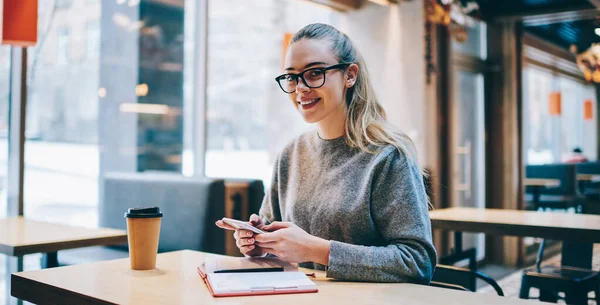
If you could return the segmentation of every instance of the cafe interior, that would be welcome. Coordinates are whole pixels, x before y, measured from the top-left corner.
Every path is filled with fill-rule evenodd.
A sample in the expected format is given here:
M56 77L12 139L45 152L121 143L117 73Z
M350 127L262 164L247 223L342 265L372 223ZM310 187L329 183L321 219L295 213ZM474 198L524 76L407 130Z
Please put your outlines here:
M566 304L600 304L600 121L597 114L600 97L600 0L7 0L0 0L0 299L0 304L211 304L221 300L235 304L304 304L308 302L360 304L513 304L547 302ZM305 123L274 80L283 71L286 52L293 34L309 23L328 23L350 36L368 65L375 91L389 121L412 138L420 165L426 170L423 181L431 204L429 214L438 261L430 285L399 283L348 283L315 278L319 293L223 298L212 298L195 269L203 255L242 256L232 235L214 224L223 217L244 220L257 213L270 186L278 153L294 138L316 126ZM123 215L129 208L159 206L163 214L158 245L157 269L142 274L129 271L127 224Z

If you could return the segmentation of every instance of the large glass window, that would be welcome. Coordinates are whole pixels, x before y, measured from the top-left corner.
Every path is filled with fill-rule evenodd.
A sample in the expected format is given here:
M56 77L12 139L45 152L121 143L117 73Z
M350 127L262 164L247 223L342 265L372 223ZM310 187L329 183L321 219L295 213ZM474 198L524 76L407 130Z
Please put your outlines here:
M39 43L30 49L28 84L28 101L25 152L25 175L24 198L25 215L29 218L91 227L98 226L99 207L105 204L103 193L111 191L104 188L106 175L125 172L142 174L147 171L157 171L181 174L183 166L184 113L190 112L184 105L184 84L194 84L189 72L195 65L184 61L184 55L195 50L194 34L184 33L184 29L196 31L186 23L194 22L197 15L192 1L70 1L71 5L58 7L59 1L39 1ZM146 205L133 198L121 208ZM0 72L0 83L5 74Z
M62 27L57 30L56 34L57 50L57 63L63 65L68 63L69 59L69 27Z
M459 42L452 38L452 47L453 51L485 60L487 57L487 27L485 22L480 22L478 21L467 27L466 28L467 39L463 42Z
M7 167L8 163L8 142L9 120L8 116L9 102L10 83L9 79L10 75L10 47L6 46L0 46L0 218L5 217L7 213L7 175L8 171Z
M98 59L100 50L100 26L99 22L95 21L89 21L86 25L86 31L84 39L87 41L86 46L86 58L90 60Z
M6 217L7 213L7 195L8 151L8 143L9 121L8 116L10 87L11 49L9 46L0 46L0 218ZM6 256L0 253L0 304L6 304L6 294L4 291L6 286Z
M282 72L283 43L286 33L292 33L309 23L320 22L336 25L336 13L330 9L307 2L294 0L275 0L255 1L235 0L229 1L209 0L208 72L208 83L207 114L208 125L206 155L206 175L213 177L233 177L262 179L269 184L274 158L287 142L311 127L303 121L287 97L279 88L273 78Z
M590 160L596 160L597 150L595 143L597 136L595 121L595 110L593 120L584 120L584 102L591 99L594 110L596 104L595 91L592 86L565 76L551 72L533 65L528 65L524 68L523 107L524 139L524 160L526 164L541 164L561 162L574 148L579 147ZM560 114L550 115L549 110L549 97L552 92L560 93L561 107Z

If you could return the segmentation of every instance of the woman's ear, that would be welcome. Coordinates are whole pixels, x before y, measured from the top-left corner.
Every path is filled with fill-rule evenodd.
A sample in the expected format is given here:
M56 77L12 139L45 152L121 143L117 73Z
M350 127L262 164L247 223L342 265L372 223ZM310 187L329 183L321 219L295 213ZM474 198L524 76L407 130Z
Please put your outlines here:
M346 70L345 77L346 87L349 88L353 87L357 79L359 69L358 65L354 64L349 65Z

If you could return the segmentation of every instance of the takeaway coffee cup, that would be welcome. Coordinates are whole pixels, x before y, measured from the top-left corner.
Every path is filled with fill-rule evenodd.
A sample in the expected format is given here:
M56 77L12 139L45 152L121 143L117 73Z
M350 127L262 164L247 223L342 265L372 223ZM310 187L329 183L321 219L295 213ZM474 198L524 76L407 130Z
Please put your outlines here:
M147 207L143 208L130 208L125 215L127 222L128 243L131 269L136 270L150 270L156 268L156 260L158 248L161 220L163 215L158 207Z

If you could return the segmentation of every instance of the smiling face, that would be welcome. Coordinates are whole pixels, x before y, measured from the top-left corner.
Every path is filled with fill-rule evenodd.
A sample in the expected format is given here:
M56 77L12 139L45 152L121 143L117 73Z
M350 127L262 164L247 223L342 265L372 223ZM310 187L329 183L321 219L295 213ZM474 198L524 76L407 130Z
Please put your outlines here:
M289 94L290 99L305 121L309 123L319 123L319 125L326 125L340 127L345 125L346 109L345 96L349 83L344 76L345 74L344 70L338 69L332 69L325 72L325 82L321 88L310 88L300 79L298 79L298 84L295 91ZM291 44L288 50L285 63L286 70L285 73L299 73L310 68L323 68L335 65L339 63L331 50L331 42L326 40L314 39L301 39Z

